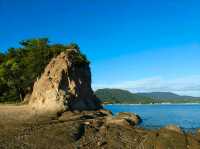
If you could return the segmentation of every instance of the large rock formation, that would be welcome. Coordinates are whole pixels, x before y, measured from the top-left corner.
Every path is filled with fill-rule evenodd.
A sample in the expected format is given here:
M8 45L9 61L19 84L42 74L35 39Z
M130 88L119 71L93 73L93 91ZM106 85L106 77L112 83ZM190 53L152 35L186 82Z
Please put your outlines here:
M85 57L81 54L79 50L75 49L69 49L60 54L55 58L53 58L47 66L44 72L39 79L35 82L32 93L29 100L29 104L35 109L45 111L58 111L56 112L67 110L96 110L101 108L100 102L94 94L91 88L91 74L89 66L89 63Z

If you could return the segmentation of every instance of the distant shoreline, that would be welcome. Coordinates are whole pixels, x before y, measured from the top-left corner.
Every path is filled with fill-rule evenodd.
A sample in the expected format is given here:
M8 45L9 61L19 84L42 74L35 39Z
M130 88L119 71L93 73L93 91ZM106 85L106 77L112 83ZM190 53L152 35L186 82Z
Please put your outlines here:
M139 105L137 106L142 105L200 105L200 103L161 103L147 104L133 104L129 103L131 104L127 103L115 103L113 104L102 104L103 106L108 105Z

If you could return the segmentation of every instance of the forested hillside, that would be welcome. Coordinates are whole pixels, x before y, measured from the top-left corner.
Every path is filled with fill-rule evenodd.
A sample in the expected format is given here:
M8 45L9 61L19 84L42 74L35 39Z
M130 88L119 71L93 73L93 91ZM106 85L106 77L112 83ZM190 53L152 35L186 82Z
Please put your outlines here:
M100 89L95 92L96 95L105 103L121 103L128 104L138 104L159 103L200 103L200 97L182 96L173 93L167 92L161 92L143 93L132 93L126 90L116 89L110 89L106 88L104 89Z
M16 48L11 48L7 50L3 53L2 51L0 54L0 102L8 102L19 101L23 99L25 95L29 92L31 92L33 84L37 78L38 77L39 77L50 60L61 52L71 48L79 49L78 45L73 43L68 45L58 44L50 44L48 39L46 38L38 38L40 39L36 39L24 40L20 42L20 47ZM83 59L86 57L82 55L81 55Z
M165 100L169 99L167 100L173 100L175 99L180 100L178 99L182 100L186 100L190 99L192 100L196 99L200 99L199 97L185 96L178 95L174 93L168 92L152 92L148 93L137 93L137 95L139 95L147 97L154 99L162 100L166 99Z
M116 89L100 89L95 92L95 93L97 96L98 97L105 103L145 103L143 104L147 103L151 103L152 101L152 99L148 97L140 96L132 93L126 90Z

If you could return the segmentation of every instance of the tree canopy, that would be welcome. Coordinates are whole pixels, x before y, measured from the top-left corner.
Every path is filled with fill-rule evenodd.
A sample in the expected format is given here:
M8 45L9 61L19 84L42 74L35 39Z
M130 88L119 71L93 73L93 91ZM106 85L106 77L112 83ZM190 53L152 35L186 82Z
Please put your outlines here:
M34 83L36 79L40 76L43 71L45 67L53 57L57 56L60 52L73 48L74 49L79 49L79 46L77 44L73 43L67 45L59 44L50 44L48 38L37 38L39 39L34 39L24 40L20 42L21 47L17 48L12 48L8 49L5 53L0 52L0 102L6 102L19 101L23 99L26 94L32 90L33 83ZM82 57L85 58L84 54Z

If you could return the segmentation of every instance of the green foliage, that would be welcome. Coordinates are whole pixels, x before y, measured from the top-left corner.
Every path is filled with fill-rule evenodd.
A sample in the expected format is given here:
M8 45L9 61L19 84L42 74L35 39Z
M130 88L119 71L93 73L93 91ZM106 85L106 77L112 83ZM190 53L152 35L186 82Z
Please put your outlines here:
M5 55L4 54L0 52L0 64L4 61Z
M75 49L74 51L74 48L71 49L71 45L70 48L71 50L68 50L67 52L69 56L73 59L74 64L78 66L82 66L86 64L87 64L87 65L91 63L89 62L84 54L80 53L79 49Z
M67 51L67 49L75 49L79 50L79 46L77 44L73 43L68 45L56 44L49 44L49 40L46 38L37 38L39 39L34 39L24 40L20 42L21 47L19 48L12 48L8 49L6 53L0 53L0 102L4 102L17 101L22 100L25 95L32 90L33 84L37 78L38 77L40 76L46 66L53 57L57 56L60 52L65 51ZM77 61L82 62L80 63L87 62L87 61L86 57L80 53L75 56Z
M74 63L78 66L80 66L91 63L87 60L87 59L85 55L76 53L74 56Z
M80 50L80 48L78 44L74 43L71 43L65 47L68 49L73 49Z
M126 104L131 103L141 103L145 104L146 103L150 103L152 102L151 98L140 96L137 95L125 90L117 89L100 89L95 92L95 93L97 96L98 97L104 102L109 103L128 103Z
M105 103L115 103L134 104L146 104L153 103L151 104L158 103L200 103L200 98L196 97L184 96L180 96L172 93L164 92L145 93L137 93L135 94L125 90L117 89L100 89L95 92L95 94ZM157 98L158 97L160 98Z

